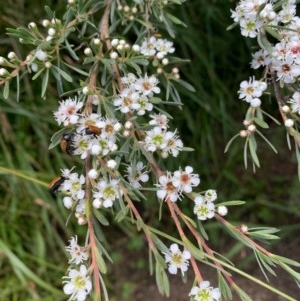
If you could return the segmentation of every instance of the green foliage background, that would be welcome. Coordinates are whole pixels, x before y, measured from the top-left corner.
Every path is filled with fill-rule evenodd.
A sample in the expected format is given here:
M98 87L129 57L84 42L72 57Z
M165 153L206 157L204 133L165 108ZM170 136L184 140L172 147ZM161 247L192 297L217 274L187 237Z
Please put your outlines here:
M181 89L181 95L184 106L180 112L174 110L173 125L178 128L181 137L185 145L194 148L195 152L181 154L180 166L191 165L200 175L203 189L212 188L217 190L220 201L237 199L246 200L248 204L240 208L232 208L228 219L242 223L262 224L279 227L284 230L280 236L292 237L299 227L300 206L298 202L300 191L296 168L292 152L288 151L284 141L285 133L279 128L272 125L268 135L278 150L278 155L273 154L262 142L260 152L262 167L255 175L251 169L245 170L243 166L243 144L242 140L233 144L228 155L223 152L229 139L241 129L243 117L247 107L236 97L240 82L252 75L249 65L252 41L241 37L237 28L229 32L225 30L232 22L230 18L230 11L234 6L233 2L224 0L220 1L193 0L176 9L176 14L188 26L177 28L176 55L192 62L180 67L182 77L196 88L195 94ZM0 300L65 300L61 290L61 277L67 269L67 258L64 252L64 245L73 233L80 231L80 227L71 222L66 228L67 213L59 200L54 200L48 192L46 184L59 174L61 168L74 166L74 160L61 153L59 149L48 150L51 135L59 128L54 121L52 112L56 109L59 99L54 84L50 85L46 99L41 99L40 85L24 77L20 101L16 101L13 91L7 100L0 94L0 183L0 285ZM5 34L5 28L10 27L26 26L31 21L38 23L45 17L44 6L47 5L56 11L58 18L67 1L9 0L0 9L0 55L5 57L9 51L15 51L23 58L27 50ZM218 230L213 230L211 240L221 248L223 242L218 235ZM168 160L166 164L170 170L178 169L178 160ZM265 99L266 110L274 110L269 100ZM147 204L144 210L152 210L153 206ZM157 216L155 211L148 215L153 219ZM214 229L214 221L209 226ZM116 226L112 231L120 231ZM36 179L45 183L38 183Z

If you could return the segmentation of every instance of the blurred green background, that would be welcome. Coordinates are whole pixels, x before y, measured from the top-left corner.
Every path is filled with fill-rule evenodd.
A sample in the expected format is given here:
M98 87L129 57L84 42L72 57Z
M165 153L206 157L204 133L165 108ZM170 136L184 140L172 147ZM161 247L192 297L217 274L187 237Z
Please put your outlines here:
M234 1L223 1L193 0L174 10L178 16L188 27L177 27L176 56L191 60L191 63L180 66L181 77L195 87L196 93L191 93L181 88L180 92L184 106L179 114L174 114L173 125L177 127L184 144L195 149L193 153L181 153L180 158L180 166L193 165L195 172L200 173L202 190L210 188L218 190L219 202L229 200L247 200L246 206L230 208L229 220L239 223L257 224L278 227L282 230L280 234L285 240L299 243L299 236L295 239L295 233L299 232L300 205L299 201L300 189L294 153L288 150L285 141L285 130L270 123L270 129L265 133L278 150L278 155L274 154L263 141L259 141L259 155L262 167L253 174L251 167L245 170L243 164L243 140L239 139L234 142L228 153L224 154L225 147L230 138L242 128L242 120L248 106L237 99L238 84L254 74L249 65L251 58L251 49L256 42L241 37L238 28L226 32L226 28L232 23L229 10L234 8ZM67 258L63 247L72 234L82 231L72 220L66 228L65 223L68 216L60 201L54 200L43 185L36 183L34 178L47 183L59 174L61 168L73 166L74 160L65 155L57 148L49 151L48 148L53 132L59 129L52 117L52 112L56 110L59 98L54 85L50 89L46 100L40 99L40 82L31 82L25 77L21 92L20 102L16 102L14 90L6 101L0 93L0 167L0 215L0 300L66 300L61 291L61 277L67 269ZM8 0L0 9L0 55L5 57L10 50L24 57L27 47L21 47L19 43L5 34L7 27L25 26L32 21L38 23L45 18L44 6L47 5L57 11L58 18L66 5L66 1L33 1ZM209 225L212 244L221 250L226 238L220 237L217 223L212 221ZM140 238L128 240L127 248L143 247ZM277 117L276 107L266 99L264 109ZM167 164L171 171L179 167L177 160L169 160ZM149 204L145 209L155 211L149 214L150 219L157 216L154 207ZM118 237L119 228L110 229L112 237ZM27 179L19 177L17 173L25 175ZM116 254L116 259L123 254Z

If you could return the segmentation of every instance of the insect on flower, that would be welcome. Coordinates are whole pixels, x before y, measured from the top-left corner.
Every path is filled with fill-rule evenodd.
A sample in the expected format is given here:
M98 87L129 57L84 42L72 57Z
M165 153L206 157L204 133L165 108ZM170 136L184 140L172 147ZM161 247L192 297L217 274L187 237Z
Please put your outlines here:
M65 177L61 176L57 176L59 177L54 178L49 184L48 186L51 194L55 199L56 196L56 192L57 194L58 190L65 180Z
M62 136L60 143L61 149L69 155L72 155L74 150L74 147L71 145L72 141L73 134L71 133L64 133Z
M85 130L85 133L88 135L100 135L102 131L101 130L99 127L92 125L88 125Z

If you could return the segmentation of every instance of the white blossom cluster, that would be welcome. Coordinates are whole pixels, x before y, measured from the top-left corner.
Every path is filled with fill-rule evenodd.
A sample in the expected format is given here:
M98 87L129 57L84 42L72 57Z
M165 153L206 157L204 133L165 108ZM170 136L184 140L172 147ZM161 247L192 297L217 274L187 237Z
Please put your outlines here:
M252 55L251 68L256 69L263 67L274 74L277 80L284 84L291 84L295 83L299 80L300 72L300 19L296 14L296 0L279 1L265 0L241 0L232 12L232 17L235 22L239 23L241 30L241 34L247 37L254 38L259 36L259 40L264 42L259 43L261 48ZM242 81L240 85L239 98L244 100L249 103L252 107L259 107L261 104L261 97L267 88L267 84L263 81L258 81L253 77L246 81ZM300 91L296 88L292 95L287 102L291 107L291 111L298 114L300 113ZM264 40L269 34L276 38L277 42L272 42ZM285 126L289 127L294 124L293 119L288 119ZM284 110L287 112L287 106Z
M267 25L277 26L284 25L291 22L295 18L296 12L296 0L288 0L284 2L279 10L275 6L280 1L266 0L241 0L236 7L236 9L231 11L232 13L231 17L240 25L241 29L241 35L252 38L256 37L261 30Z
M86 265L82 263L89 258L89 251L87 247L80 247L77 242L77 236L71 238L69 246L66 247L66 251L69 253L70 257L69 263L77 266L74 268L68 268L68 276L63 276L63 281L64 285L63 290L65 294L70 295L70 300L76 300L81 301L85 300L87 296L91 291L92 287L92 283Z
M154 37L156 36L151 36L150 38L144 39L144 40L141 45L140 49L140 53L145 56L154 57L154 56L158 59L162 59L169 53L174 53L175 49L172 42L165 39L159 38Z

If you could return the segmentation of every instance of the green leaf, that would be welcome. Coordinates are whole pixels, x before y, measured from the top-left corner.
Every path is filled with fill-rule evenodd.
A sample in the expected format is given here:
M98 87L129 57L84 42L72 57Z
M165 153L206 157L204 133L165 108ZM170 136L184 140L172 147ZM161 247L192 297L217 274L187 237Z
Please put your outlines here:
M63 77L66 81L71 82L73 81L72 77L64 71L58 67L54 65L52 67Z
M3 95L4 99L7 99L9 95L10 82L8 81L6 81L5 84L3 91Z
M259 118L256 117L253 119L255 123L261 127L266 129L269 128L268 124L263 120Z
M87 77L89 76L89 73L85 71L75 67L64 62L62 63L69 68L70 69L71 69L80 74Z
M73 59L78 60L79 60L79 58L75 52L72 48L72 47L69 43L67 39L66 38L65 43L66 47L69 53Z
M192 92L196 92L195 88L190 84L187 82L181 79L176 79L178 80L174 80L174 81L182 86L188 90Z
M254 163L259 167L260 167L260 165L259 160L257 156L256 149L257 148L255 139L254 135L251 135L249 138L249 147L251 156Z
M109 221L106 218L99 210L95 209L94 211L93 209L93 212L95 216L99 222L101 224L105 226L108 226L109 225Z
M221 273L218 270L218 286L222 295L223 295L225 299L230 300L232 300L232 293L230 288L227 282Z
M46 71L43 76L42 85L42 90L41 95L42 99L44 97L48 86L49 74L49 70L47 67Z
M233 201L229 201L216 204L218 206L224 205L225 206L233 206L242 205L246 203L245 201L235 200L231 200Z

